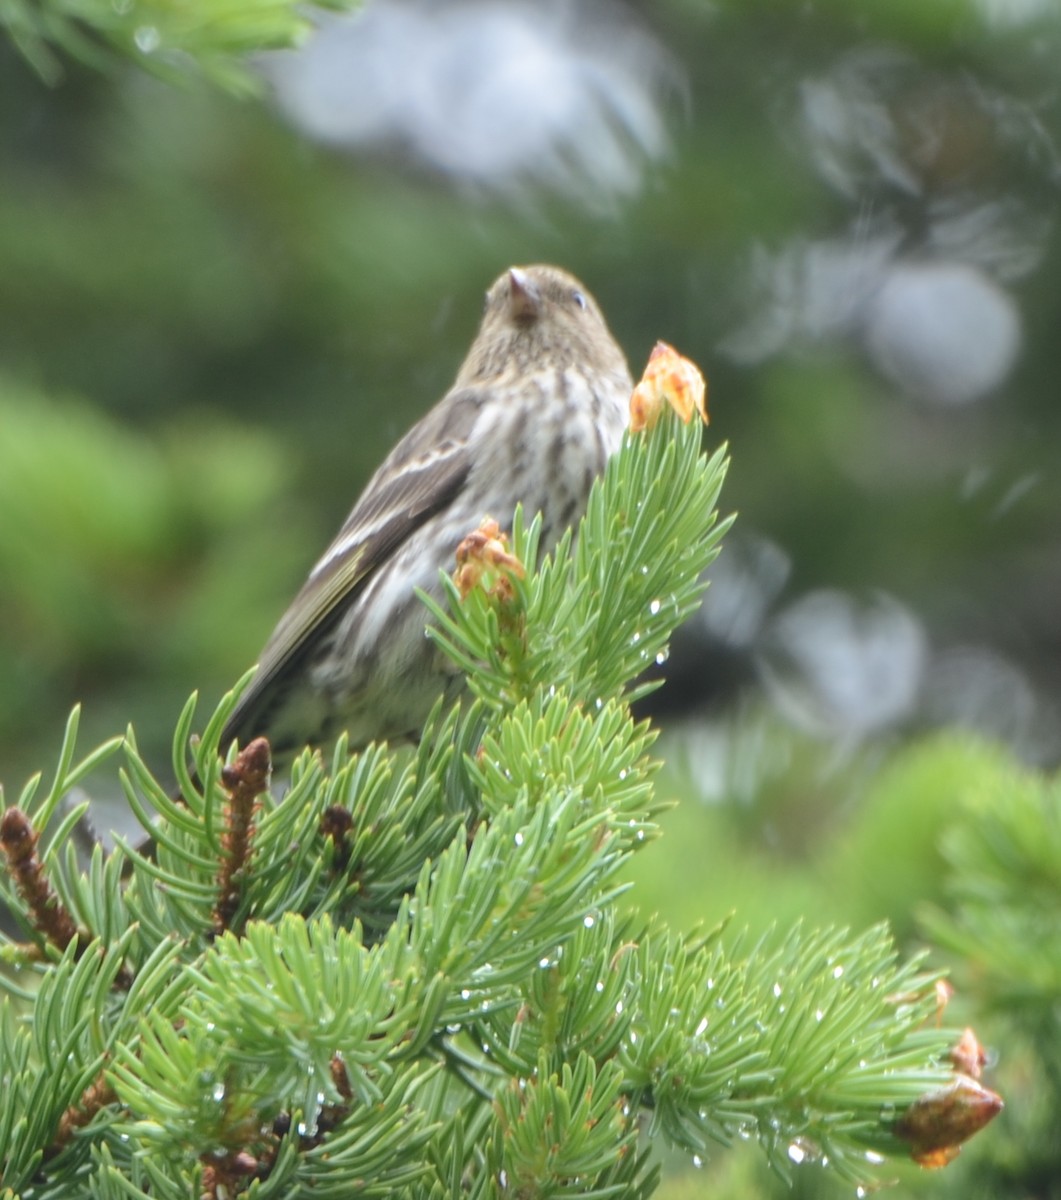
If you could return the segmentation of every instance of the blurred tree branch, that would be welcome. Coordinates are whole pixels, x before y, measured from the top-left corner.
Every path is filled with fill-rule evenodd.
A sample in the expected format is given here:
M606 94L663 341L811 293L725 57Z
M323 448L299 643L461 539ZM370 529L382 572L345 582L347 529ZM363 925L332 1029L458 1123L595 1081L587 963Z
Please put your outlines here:
M242 95L257 95L262 83L247 61L260 52L294 47L312 31L311 7L342 11L359 7L359 0L317 0L316 6L290 0L121 0L4 0L0 5L0 25L46 83L55 84L63 77L62 56L67 56L101 70L114 70L123 59L173 81L194 73L227 91Z

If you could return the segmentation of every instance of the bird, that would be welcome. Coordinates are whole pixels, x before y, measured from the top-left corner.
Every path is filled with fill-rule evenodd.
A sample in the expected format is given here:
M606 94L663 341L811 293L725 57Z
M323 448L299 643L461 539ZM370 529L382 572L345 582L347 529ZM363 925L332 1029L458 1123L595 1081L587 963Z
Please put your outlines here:
M282 769L305 745L326 749L344 731L352 751L375 741L416 740L437 697L459 695L462 677L425 634L430 615L415 589L441 598L440 569L452 564L458 544L488 516L509 528L516 506L542 515L541 553L546 552L583 515L592 484L622 442L633 385L626 360L591 293L569 272L553 265L511 266L488 288L479 329L449 391L393 446L264 645L253 679L241 694L222 731L220 748L262 737L269 741L274 769Z

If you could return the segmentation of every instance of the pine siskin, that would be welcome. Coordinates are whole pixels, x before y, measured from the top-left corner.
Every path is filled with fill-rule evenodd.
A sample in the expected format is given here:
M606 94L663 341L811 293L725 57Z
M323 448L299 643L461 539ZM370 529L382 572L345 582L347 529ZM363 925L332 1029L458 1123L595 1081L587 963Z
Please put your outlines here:
M583 513L592 482L621 442L633 384L625 360L592 297L573 276L555 267L539 265L507 270L487 292L481 326L448 394L392 449L265 645L257 672L224 729L221 745L266 736L280 765L305 745L327 745L346 729L355 749L375 739L415 737L439 694L457 691L460 681L425 635L427 612L413 589L439 594L438 570L451 564L459 542L488 515L508 525L517 504L543 515L542 547L547 550Z

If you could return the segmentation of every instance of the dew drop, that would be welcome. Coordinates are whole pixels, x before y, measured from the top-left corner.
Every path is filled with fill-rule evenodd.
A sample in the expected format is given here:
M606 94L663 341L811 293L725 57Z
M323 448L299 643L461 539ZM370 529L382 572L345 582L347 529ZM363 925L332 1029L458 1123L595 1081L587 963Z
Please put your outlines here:
M134 33L134 41L138 49L144 54L150 54L156 51L161 43L161 36L157 27L146 25L137 28Z
M649 610L652 615L657 615L660 611L662 606L660 599L653 599L649 605Z

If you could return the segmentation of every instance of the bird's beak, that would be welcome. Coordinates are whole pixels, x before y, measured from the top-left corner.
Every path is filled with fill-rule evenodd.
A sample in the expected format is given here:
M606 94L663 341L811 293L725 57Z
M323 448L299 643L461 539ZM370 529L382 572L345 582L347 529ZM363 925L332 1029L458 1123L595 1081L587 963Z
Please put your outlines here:
M510 292L509 297L510 315L517 321L529 322L538 318L541 306L541 296L538 286L524 271L517 267L509 269Z

